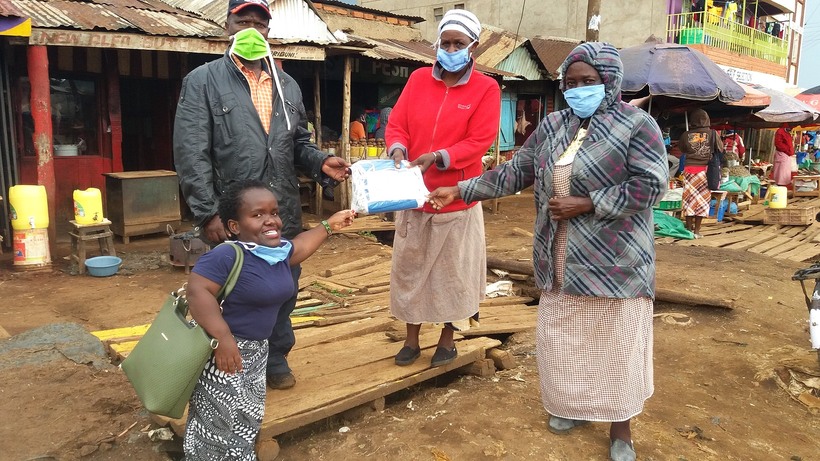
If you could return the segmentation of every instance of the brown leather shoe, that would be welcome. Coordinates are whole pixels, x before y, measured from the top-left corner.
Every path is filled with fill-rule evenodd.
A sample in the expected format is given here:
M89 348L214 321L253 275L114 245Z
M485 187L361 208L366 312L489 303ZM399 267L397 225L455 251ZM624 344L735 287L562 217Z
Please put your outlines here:
M295 376L290 372L288 373L271 375L267 375L266 378L267 386L273 389L283 390L291 388L295 386L296 382Z

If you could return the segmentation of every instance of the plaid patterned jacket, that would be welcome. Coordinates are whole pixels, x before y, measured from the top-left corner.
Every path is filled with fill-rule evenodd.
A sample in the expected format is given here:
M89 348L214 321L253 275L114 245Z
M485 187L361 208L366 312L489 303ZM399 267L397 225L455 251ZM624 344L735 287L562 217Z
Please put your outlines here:
M588 133L572 165L570 195L590 197L596 211L569 219L565 275L563 290L569 294L617 298L654 297L655 259L652 207L658 203L667 189L669 175L662 135L656 123L649 114L620 100L620 61L614 48L598 43L581 44L568 58L563 70L574 61L583 60L592 64L602 76L607 92L605 100L591 119ZM462 198L467 202L500 197L533 186L537 212L533 253L537 285L544 290L550 290L554 283L552 238L557 229L557 222L550 219L547 202L553 195L554 162L570 143L582 122L569 108L548 115L511 161L476 178L458 183ZM614 58L600 55L604 52L614 54Z

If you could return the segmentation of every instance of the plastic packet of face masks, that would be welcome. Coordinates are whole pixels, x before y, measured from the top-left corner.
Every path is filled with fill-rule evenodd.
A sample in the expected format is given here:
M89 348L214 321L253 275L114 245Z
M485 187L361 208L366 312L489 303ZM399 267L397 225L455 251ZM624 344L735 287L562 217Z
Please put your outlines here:
M417 167L408 168L409 162L403 161L401 167L397 169L393 160L362 160L353 164L351 168L351 185L352 189L351 208L360 215L398 211L419 208L423 206L429 193L424 184L421 169Z

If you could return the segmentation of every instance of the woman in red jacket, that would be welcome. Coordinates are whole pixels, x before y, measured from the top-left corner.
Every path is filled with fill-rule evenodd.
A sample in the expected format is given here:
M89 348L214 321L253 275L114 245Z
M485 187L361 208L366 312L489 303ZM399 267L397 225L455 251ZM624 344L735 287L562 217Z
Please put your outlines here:
M445 14L438 27L437 60L434 66L418 69L412 73L392 112L386 133L386 145L397 166L403 159L422 169L426 187L431 190L480 175L483 171L482 158L497 136L500 120L500 90L496 81L476 71L471 55L478 43L481 27L475 15L465 10L453 9ZM457 355L452 332L469 328L471 319L477 320L479 303L484 297L486 282L486 254L482 207L457 200L439 211L427 203L420 209L399 212L396 216L391 279L391 314L407 323L407 339L395 358L396 365L410 365L420 356L419 331L423 322L444 324L430 365L439 366L452 362Z
M775 151L772 173L772 178L778 186L785 186L791 183L791 164L794 151L792 135L790 134L788 125L784 124L776 131L774 141L775 147Z

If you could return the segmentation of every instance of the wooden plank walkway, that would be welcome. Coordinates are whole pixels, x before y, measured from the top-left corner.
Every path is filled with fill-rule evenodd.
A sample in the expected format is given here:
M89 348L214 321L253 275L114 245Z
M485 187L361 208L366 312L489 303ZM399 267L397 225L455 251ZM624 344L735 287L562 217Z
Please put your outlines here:
M820 223L815 222L805 226L795 226L774 224L770 225L763 224L765 208L762 204L756 204L740 215L727 217L723 223L704 223L701 234L703 238L692 240L683 240L667 238L657 238L655 243L662 244L723 248L753 252L775 258L801 262L814 260L820 256ZM789 206L804 207L820 207L820 199L800 197L789 201Z
M421 356L412 366L396 367L393 357L402 346L404 325L389 315L389 274L391 267L391 254L389 248L381 253L325 270L321 273L302 277L297 302L303 315L291 316L297 343L289 355L288 360L297 378L297 386L287 391L268 390L260 440L267 439L348 410L364 405L375 407L388 395L456 369L486 364L489 351L502 343L488 335L508 334L534 328L537 316L537 307L525 305L533 299L526 297L504 297L488 298L480 304L480 327L456 335L458 355L455 361L445 366L432 368L430 363L439 335L438 329L431 325L423 325L420 338ZM93 332L108 347L116 362L125 359L149 325L140 326ZM184 431L184 417L173 421L171 426L176 432Z

